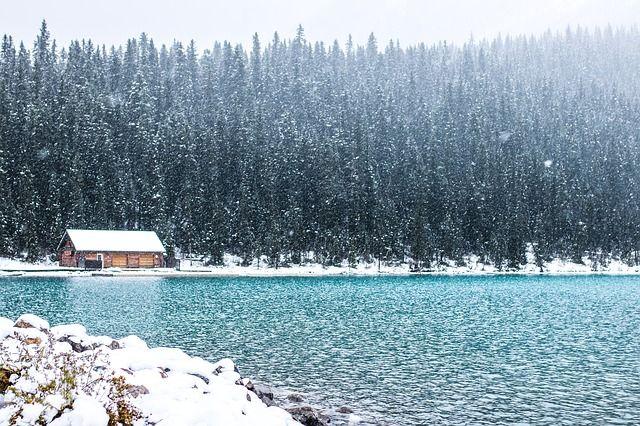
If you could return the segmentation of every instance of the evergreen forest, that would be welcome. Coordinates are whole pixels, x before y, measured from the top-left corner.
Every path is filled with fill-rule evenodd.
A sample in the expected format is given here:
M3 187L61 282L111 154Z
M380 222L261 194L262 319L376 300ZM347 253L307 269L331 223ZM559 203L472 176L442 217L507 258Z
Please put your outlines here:
M458 261L471 254L503 268L517 268L532 249L538 262L559 258L575 260L613 255L633 264L640 263L640 36L638 28L575 28L533 36L506 36L456 45L441 43L404 46L396 40L379 40L372 34L364 45L355 45L349 36L329 44L308 40L301 26L292 38L254 39L251 46L212 41L208 46L177 42L160 46L144 33L121 46L103 46L86 39L59 46L44 23L32 44L4 35L0 55L0 255L37 258L54 253L65 228L156 230L170 254L181 252L206 256L212 264L220 264L226 252L248 261L264 256L271 265L317 262L327 265L359 259L386 262L411 262L417 268L430 268L446 259Z

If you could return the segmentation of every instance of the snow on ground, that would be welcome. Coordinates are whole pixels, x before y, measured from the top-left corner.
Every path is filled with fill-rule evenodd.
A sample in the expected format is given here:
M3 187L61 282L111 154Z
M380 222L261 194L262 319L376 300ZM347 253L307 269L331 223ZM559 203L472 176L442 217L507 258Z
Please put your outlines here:
M117 423L140 425L162 424L171 425L299 425L288 412L275 406L267 407L258 396L243 384L233 362L229 358L212 363L173 348L150 348L139 338L132 336L117 340L104 336L89 336L83 326L77 324L50 327L46 321L33 315L23 315L15 321L0 317L0 424L34 424L104 426Z
M266 259L255 260L248 266L241 266L242 259L228 254L224 256L224 264L220 266L205 266L203 261L182 261L181 270L166 268L144 269L130 269L110 268L100 271L69 270L69 268L60 268L54 263L31 263L0 257L0 275L57 276L89 276L97 274L119 276L252 276L260 277L277 276L342 276L409 275L424 274L439 275L536 274L558 275L567 274L640 274L640 266L630 266L619 259L605 256L605 264L595 264L586 256L580 264L561 259L556 259L544 263L541 271L530 248L526 254L527 262L518 269L500 269L491 264L481 262L479 257L472 255L464 257L462 267L452 260L445 260L442 264L433 266L430 270L416 272L411 270L411 260L407 258L404 263L389 264L373 262L369 263L361 260L354 265L350 265L345 261L339 266L325 266L317 263L283 266L276 268L268 266Z
M57 262L53 262L48 259L46 259L36 262L27 262L23 260L3 257L0 257L0 270L39 270L55 268L59 267Z

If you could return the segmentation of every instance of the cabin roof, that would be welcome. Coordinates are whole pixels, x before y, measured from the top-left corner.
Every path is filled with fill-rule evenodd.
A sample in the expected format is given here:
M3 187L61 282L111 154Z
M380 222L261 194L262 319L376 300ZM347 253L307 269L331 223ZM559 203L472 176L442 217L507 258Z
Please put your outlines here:
M154 231L132 231L110 230L93 230L67 229L65 234L72 242L76 251L94 251L117 252L165 252L164 247L157 235Z

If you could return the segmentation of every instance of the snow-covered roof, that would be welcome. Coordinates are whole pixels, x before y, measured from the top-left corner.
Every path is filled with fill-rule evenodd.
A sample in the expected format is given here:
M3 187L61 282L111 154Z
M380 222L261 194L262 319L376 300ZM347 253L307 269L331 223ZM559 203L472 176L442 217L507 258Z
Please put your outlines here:
M166 252L163 245L155 232L151 231L130 231L108 230L90 230L68 229L66 232L73 244L76 251L98 251L121 252Z

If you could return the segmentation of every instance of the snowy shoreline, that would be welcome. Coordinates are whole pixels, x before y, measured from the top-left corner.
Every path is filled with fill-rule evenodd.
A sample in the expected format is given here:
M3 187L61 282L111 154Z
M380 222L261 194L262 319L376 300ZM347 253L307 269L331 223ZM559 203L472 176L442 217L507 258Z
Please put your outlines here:
M218 277L322 277L345 276L349 277L366 276L439 276L526 275L548 276L559 275L640 275L640 266L630 266L621 260L608 258L605 266L600 264L594 265L586 256L581 264L558 259L544 263L542 271L528 255L528 262L517 269L500 269L492 265L479 262L476 256L466 256L463 266L456 265L454 261L448 261L431 270L411 271L409 263L390 265L360 262L354 268L345 263L341 266L325 266L318 264L307 264L276 268L260 266L255 262L248 266L241 266L236 258L227 256L223 266L194 266L178 270L170 268L142 269L127 269L111 268L99 271L95 271L60 267L53 263L33 263L0 257L0 277L14 277L18 276L33 277L91 277Z
M81 324L73 324L50 327L48 322L34 315L24 314L15 321L0 317L0 424L34 424L104 426L113 422L136 425L169 424L199 424L250 425L254 424L292 426L300 424L285 409L274 406L249 379L241 377L233 361L227 358L211 363L199 357L191 357L179 349L162 347L150 348L137 336L129 336L118 340L105 336L90 336ZM301 418L294 409L290 409L296 418Z

